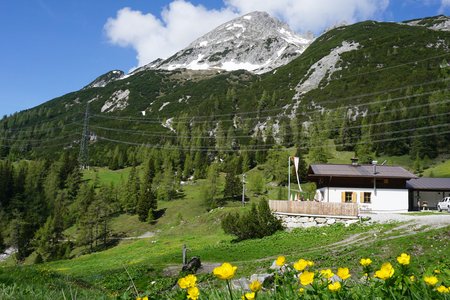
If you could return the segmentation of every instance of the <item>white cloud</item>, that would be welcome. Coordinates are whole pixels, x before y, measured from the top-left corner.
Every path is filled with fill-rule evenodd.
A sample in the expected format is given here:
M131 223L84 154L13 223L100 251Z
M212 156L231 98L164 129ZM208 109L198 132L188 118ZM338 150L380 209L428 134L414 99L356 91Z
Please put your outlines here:
M311 31L318 33L328 27L343 21L350 23L371 18L375 18L385 11L389 4L389 0L284 0L271 1L251 0L224 0L224 7L219 10L210 10L200 5L194 5L184 0L174 0L162 11L160 19L151 14L147 14L128 8L119 9L116 18L109 18L105 26L106 35L112 43L123 47L132 47L137 51L138 67L146 64L157 58L166 58L186 46L192 41L223 23L243 14L253 11L264 11L288 23L291 28L299 32ZM448 4L450 0L442 0Z
M445 12L446 8L450 8L450 0L442 0L441 3L440 10L439 8L439 13L441 13L441 14Z
M126 8L119 10L115 18L109 18L104 27L109 40L114 44L124 47L133 47L137 52L138 66L142 66L158 58L166 58L186 46L195 39L199 37L225 22L239 15L227 8L220 10L209 10L202 6L195 6L188 2L181 0L175 0L161 12L161 20L151 14L143 14L142 12Z
M387 9L390 0L288 0L267 1L253 0L226 0L228 5L243 13L258 10L262 10L287 22L296 31L304 32L309 30L317 33L328 27L344 21L350 23L375 17Z

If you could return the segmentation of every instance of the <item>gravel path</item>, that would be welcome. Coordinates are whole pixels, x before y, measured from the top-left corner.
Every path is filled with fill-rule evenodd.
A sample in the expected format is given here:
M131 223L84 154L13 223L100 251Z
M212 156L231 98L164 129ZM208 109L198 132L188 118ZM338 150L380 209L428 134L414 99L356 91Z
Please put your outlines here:
M372 221L382 223L387 223L392 221L407 222L411 222L418 225L436 227L442 227L450 225L450 213L439 213L437 212L433 215L415 215L406 213L402 214L387 213L373 214L363 214L362 217L370 217Z

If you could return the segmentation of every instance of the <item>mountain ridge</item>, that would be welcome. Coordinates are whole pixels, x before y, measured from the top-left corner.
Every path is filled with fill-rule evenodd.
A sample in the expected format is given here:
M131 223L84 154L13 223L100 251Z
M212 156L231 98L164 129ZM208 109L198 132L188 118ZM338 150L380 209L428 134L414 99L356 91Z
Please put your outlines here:
M314 136L314 126L323 126L316 122L327 120L335 126L326 138L335 139L341 149L353 151L363 142L364 134L375 141L369 150L394 155L413 154L420 143L420 156L434 157L447 146L443 131L450 122L449 116L438 112L450 111L448 89L450 32L429 30L425 27L385 22L365 21L356 24L338 27L321 35L297 58L271 72L257 74L244 70L229 71L177 69L173 70L149 69L134 73L100 87L93 87L70 93L3 120L0 125L0 142L4 153L29 156L50 154L46 147L56 147L64 142L67 147L78 148L79 139L61 139L68 134L80 136L83 112L89 102L91 129L99 139L91 144L93 157L100 164L107 163L109 156L99 157L111 147L131 145L148 145L158 148L168 144L184 149L206 149L213 158L219 149L238 151L252 147L267 147L277 144L289 146L302 142L307 144ZM419 122L406 121L395 128L381 125L420 117ZM414 142L414 136L423 137L427 128L433 136L427 141ZM392 143L394 129L402 132L395 137L404 142ZM425 119L424 114L438 116L435 120ZM77 124L73 124L75 116L79 119ZM369 125L370 131L362 130Z
M231 71L242 69L259 74L267 72L287 63L301 54L314 39L311 35L303 37L293 32L287 24L281 22L264 12L251 12L221 25L194 41L190 45L164 60L158 59L138 69L132 73L148 69L163 69L167 70L182 69L202 70L209 69Z

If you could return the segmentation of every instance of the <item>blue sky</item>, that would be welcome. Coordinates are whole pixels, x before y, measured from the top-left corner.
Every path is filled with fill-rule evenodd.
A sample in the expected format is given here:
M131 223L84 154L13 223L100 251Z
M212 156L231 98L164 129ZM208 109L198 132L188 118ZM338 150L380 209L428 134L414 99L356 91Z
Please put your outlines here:
M0 50L0 116L33 107L51 99L79 89L100 75L114 69L120 69L126 72L135 67L149 62L158 57L170 55L186 46L191 41L222 23L236 16L255 10L264 10L288 23L297 32L313 31L317 34L327 27L344 19L349 23L367 19L373 19L381 21L398 21L436 15L440 13L450 15L450 0L279 0L275 1L253 0L191 0L1 0L0 5L0 35L2 39Z

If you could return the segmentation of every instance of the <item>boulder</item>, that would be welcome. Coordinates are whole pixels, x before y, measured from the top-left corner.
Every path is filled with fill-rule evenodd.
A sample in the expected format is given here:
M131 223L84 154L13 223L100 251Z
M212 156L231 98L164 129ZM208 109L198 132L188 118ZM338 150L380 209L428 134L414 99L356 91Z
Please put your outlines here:
M241 279L237 279L231 280L231 286L233 289L244 290L248 290L248 285L249 287L250 282L248 279L244 278L239 278Z
M251 275L250 280L250 282L256 281L257 280L264 285L265 284L273 282L274 278L274 274L265 273L263 274L255 274Z
M315 219L315 221L316 223L321 224L328 222L327 221L327 219L325 218L319 218L321 217Z
M317 224L314 222L309 222L307 223L303 223L302 227L305 228L315 227Z
M330 225L335 224L336 223L336 219L333 219L331 218L327 220L327 224Z

